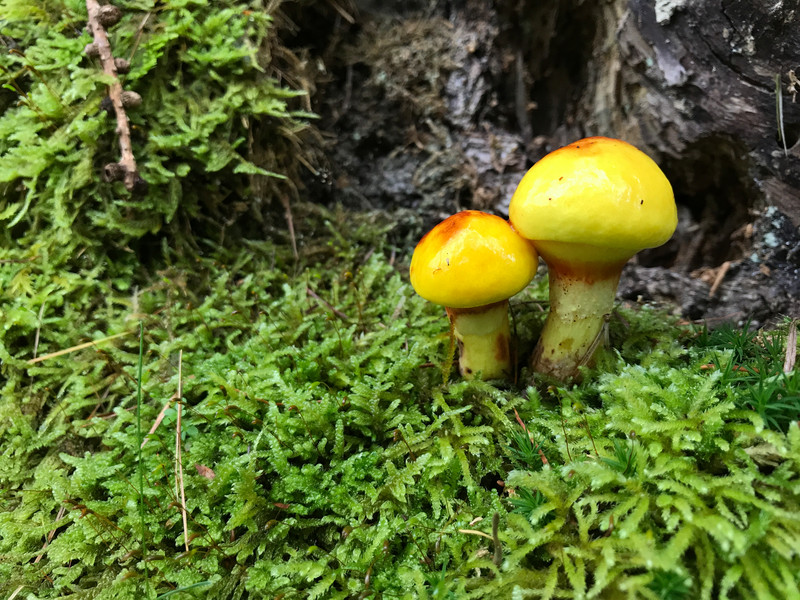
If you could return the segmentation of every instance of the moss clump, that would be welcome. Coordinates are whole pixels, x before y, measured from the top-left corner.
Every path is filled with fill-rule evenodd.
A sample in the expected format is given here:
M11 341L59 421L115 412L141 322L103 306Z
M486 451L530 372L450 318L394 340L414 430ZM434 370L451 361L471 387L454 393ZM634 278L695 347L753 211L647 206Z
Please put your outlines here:
M143 274L133 258L117 268L117 280L20 264L3 264L3 290L14 290L16 322L2 337L3 389L0 398L0 506L0 591L4 596L130 598L154 597L181 589L211 598L497 597L788 598L796 594L800 532L800 431L794 422L779 432L741 401L745 383L726 380L724 367L735 351L710 346L697 334L650 310L625 311L610 324L618 353L577 388L499 388L477 381L441 380L450 345L440 310L417 297L406 280L406 267L382 240L386 229L375 220L309 209L298 216L302 244L297 262L286 242L247 242L239 251L217 251L188 262L177 257L159 273ZM143 423L146 431L180 387L183 410L181 438L188 535L185 539L175 472L175 401L143 449L145 530L141 528L137 466L136 407L137 321L144 321ZM513 301L518 333L528 348L544 317L530 305L546 295L539 285ZM125 336L30 364L28 359L127 331ZM141 281L139 289L121 289L124 278ZM723 368L707 368L715 356Z
M112 250L123 251L144 235L162 232L170 236L170 246L193 245L197 236L218 238L245 213L259 220L264 206L277 190L291 197L303 157L298 136L308 116L295 98L304 92L280 81L276 69L290 67L274 59L272 51L281 48L272 22L280 3L243 2L234 0L178 2L133 1L116 3L123 9L123 20L109 31L115 56L130 58L130 72L123 76L125 88L140 93L142 105L130 111L134 151L142 177L150 184L146 194L132 196L121 183L103 183L100 176L103 165L119 160L114 119L103 110L107 79L96 59L87 58L83 50L92 37L85 31L86 9L84 2L62 0L35 4L25 0L0 1L0 39L5 49L0 54L0 155L0 246L3 259L32 259L45 251L51 260L67 261L69 257L102 262Z
M503 581L505 591L545 588L545 597L625 597L636 589L635 598L792 597L797 594L798 541L800 537L800 490L797 486L800 432L794 423L788 437L766 428L757 413L737 409L736 391L722 380L722 372L703 372L698 351L688 349L670 358L661 353L602 376L589 386L555 393L560 408L555 415L546 399L532 391L536 404L542 402L526 425L548 460L548 467L526 465L508 474L507 485L539 497L522 503L508 521L509 559L522 567ZM763 462L766 447L771 458Z
M294 206L299 248L295 258L287 233L264 222L261 240L220 248L219 240L238 214L259 214L265 185L294 176L294 164L280 148L293 144L305 114L293 110L296 91L281 85L270 69L274 30L261 2L120 2L126 17L113 31L115 50L134 57L125 85L143 95L143 109L133 114L135 153L151 191L141 199L98 179L99 167L115 159L113 126L100 110L106 80L84 57L83 2L0 0L2 35L0 121L0 291L0 595L18 598L151 598L195 594L208 598L496 598L500 597L797 598L800 538L800 449L796 372L782 373L783 336L692 332L647 309L611 321L616 353L578 387L498 387L448 378L450 343L440 310L415 296L381 219ZM540 282L511 304L521 357L532 347L545 315L531 308L547 294ZM147 428L160 421L143 447L136 432L139 417ZM143 353L139 353L138 324L144 323ZM270 147L252 145L264 135Z
M319 597L357 595L367 589L400 594L407 582L403 573L425 574L447 554L460 561L479 544L477 538L439 533L468 523L490 507L503 510L499 497L480 486L481 472L501 470L502 455L493 433L503 431L508 398L492 392L494 406L457 406L457 396L440 389L440 371L424 367L448 342L439 332L440 318L415 296L380 244L369 250L348 240L364 239L356 230L342 236L334 223L312 215L303 218L328 234L303 250L300 264L293 264L286 246L254 242L238 253L216 255L166 269L140 291L122 295L103 281L94 280L90 292L70 296L62 311L46 309L40 326L35 317L21 333L13 353L5 351L0 437L6 450L2 460L3 512L0 518L0 589L9 595L19 587L45 598L92 590L104 597L141 597L195 584L204 584L206 597L236 597L246 591L259 596ZM132 330L135 320L145 319L144 420L146 429L178 387L178 368L182 370L183 458L191 550L187 553L174 484L174 413L169 413L144 448L146 534L142 537L137 510L135 411L137 344L135 335L31 364L32 346L22 347L38 331L38 355L105 335ZM57 532L43 551L42 542L52 528Z

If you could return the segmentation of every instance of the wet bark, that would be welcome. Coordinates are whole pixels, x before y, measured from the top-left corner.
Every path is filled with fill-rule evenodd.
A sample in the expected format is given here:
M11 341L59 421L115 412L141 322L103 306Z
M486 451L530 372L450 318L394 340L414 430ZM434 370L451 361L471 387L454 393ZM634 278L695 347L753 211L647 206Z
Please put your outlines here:
M800 69L800 0L495 0L465 0L360 2L356 25L334 31L336 43L325 52L330 81L315 98L323 129L330 132L329 170L309 188L313 196L360 209L379 209L396 214L395 242L404 247L444 217L468 207L504 214L511 194L527 168L547 152L587 135L604 135L625 139L649 153L662 167L674 186L680 217L678 232L666 247L643 254L625 272L620 290L623 298L663 299L675 303L687 317L757 315L758 322L780 313L798 313L800 250L800 100L794 103L794 72ZM782 96L780 119L776 102L776 76Z
M537 107L519 129L545 133L559 146L586 134L617 135L639 146L656 158L673 182L679 203L688 209L695 222L714 222L717 235L695 250L702 254L712 254L718 262L731 257L720 251L720 240L751 220L750 209L773 204L800 225L800 104L794 102L793 70L800 70L800 3L756 0L626 0L598 3L563 0L543 8L534 3L515 9L526 68L531 87L530 97ZM782 128L777 127L776 76L782 92ZM681 260L696 266L694 258L682 256Z
M754 317L757 324L781 314L798 314L798 227L800 220L800 104L794 101L800 86L794 71L800 72L800 2L751 0L628 0L598 3L564 0L548 7L521 7L531 15L538 14L540 26L550 33L523 47L531 87L530 96L538 107L519 128L546 132L556 147L589 133L621 137L644 149L659 162L674 185L681 218L678 232L667 247L642 255L625 273L620 295L632 299L667 298L681 305L683 314L692 317ZM669 274L643 268L670 266Z

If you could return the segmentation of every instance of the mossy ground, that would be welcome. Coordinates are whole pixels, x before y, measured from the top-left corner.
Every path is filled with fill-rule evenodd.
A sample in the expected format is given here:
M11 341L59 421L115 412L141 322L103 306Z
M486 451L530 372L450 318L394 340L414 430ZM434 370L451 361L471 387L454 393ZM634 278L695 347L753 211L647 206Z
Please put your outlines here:
M684 326L647 307L618 311L610 323L614 352L578 386L500 384L445 378L450 345L444 312L416 297L407 280L408 253L387 243L389 228L377 218L297 207L299 258L284 240L243 242L234 250L214 249L190 260L166 251L158 265L141 265L131 253L116 264L59 270L42 260L0 263L0 284L6 296L0 350L4 383L0 400L0 596L7 598L193 598L797 598L800 567L800 440L796 372L782 374L786 333L757 336L732 328L710 333ZM543 321L544 282L538 281L512 302L520 353L528 352ZM137 401L140 321L144 329L141 417L145 433L172 399L163 419L142 450L143 490L138 483ZM175 444L178 390L182 407L181 452L188 538L184 538ZM46 359L51 354L94 339L99 343Z
M294 254L286 225L271 226L270 199L295 198L310 159L297 131L308 126L299 87L286 88L278 75L300 67L277 41L278 3L119 1L125 16L113 32L114 52L134 59L124 85L141 93L143 108L132 116L135 149L150 192L140 199L98 179L98 168L116 158L114 124L99 111L107 82L82 51L87 42L83 1L0 0L0 41L12 51L0 55L0 154L0 324L0 598L584 598L797 598L800 567L800 374L783 368L789 329L756 335L733 327L710 333L681 324L646 306L616 311L609 325L613 352L578 386L547 385L520 368L513 383L464 382L455 377L444 311L419 299L407 282L408 245L388 241L406 236L420 217L406 210L403 224L390 225L382 218L292 204L298 252ZM521 366L545 318L545 283L539 280L511 302ZM420 187L435 200L448 186ZM310 1L293 3L298 14L317 3ZM159 424L141 448L141 435L160 420Z

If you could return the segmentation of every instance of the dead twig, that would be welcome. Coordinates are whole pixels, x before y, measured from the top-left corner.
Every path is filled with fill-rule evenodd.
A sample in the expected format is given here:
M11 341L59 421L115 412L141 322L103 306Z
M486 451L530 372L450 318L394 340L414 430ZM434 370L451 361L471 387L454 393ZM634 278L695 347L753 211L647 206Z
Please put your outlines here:
M139 174L132 147L130 127L125 107L125 100L130 105L142 100L133 92L124 92L118 76L118 67L113 55L106 30L106 26L112 25L118 21L122 12L114 5L102 5L96 0L86 0L89 27L95 41L86 48L87 55L96 55L101 62L104 72L114 78L107 90L116 118L121 158L119 162L106 165L103 172L108 181L122 179L127 190L132 191L140 189L146 184Z

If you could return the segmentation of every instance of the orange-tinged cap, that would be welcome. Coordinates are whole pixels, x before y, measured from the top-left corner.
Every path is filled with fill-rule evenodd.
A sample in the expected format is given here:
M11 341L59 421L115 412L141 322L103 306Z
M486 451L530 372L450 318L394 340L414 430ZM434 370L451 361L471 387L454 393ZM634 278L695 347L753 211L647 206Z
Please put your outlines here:
M592 137L580 140L546 155L526 173L512 197L509 209L510 221L520 234L538 245L543 242L542 250L555 251L563 245L577 243L595 253L585 258L602 261L606 247L609 258L625 260L640 250L661 245L671 237L677 225L677 212L671 185L657 164L640 150L623 141L604 137Z
M469 308L482 306L506 299L521 291L535 276L539 258L531 243L523 238L502 218L477 211L462 211L442 221L423 237L415 248L410 267L411 284L419 295L431 302L454 308Z

